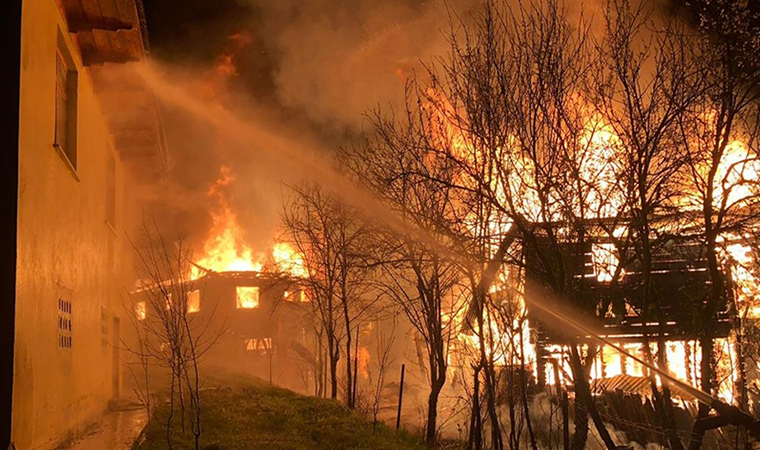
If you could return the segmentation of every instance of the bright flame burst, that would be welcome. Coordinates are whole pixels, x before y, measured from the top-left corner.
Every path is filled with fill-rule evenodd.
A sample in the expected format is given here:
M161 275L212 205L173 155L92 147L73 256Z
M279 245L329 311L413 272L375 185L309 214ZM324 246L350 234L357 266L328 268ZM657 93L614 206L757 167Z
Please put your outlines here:
M195 280L211 272L237 271L260 272L264 269L264 255L253 251L246 243L244 232L238 221L237 215L231 209L226 194L226 189L235 179L230 168L222 165L220 178L209 188L208 195L216 200L216 209L211 212L212 226L202 247L202 256L194 262L191 272L190 278ZM308 275L305 267L303 255L286 243L274 243L272 253L272 258L278 271L296 278L302 278Z
M211 212L212 226L203 245L203 256L196 261L192 269L191 279L197 279L208 271L220 272L225 271L244 271L259 272L263 269L259 258L255 258L251 249L245 242L243 231L238 222L237 216L230 207L225 194L225 188L235 180L229 167L222 165L220 178L209 189L208 195L216 199L217 203L217 209Z
M286 243L275 243L273 249L272 255L275 263L281 272L287 273L296 278L305 278L308 274L304 262L303 255L298 252Z

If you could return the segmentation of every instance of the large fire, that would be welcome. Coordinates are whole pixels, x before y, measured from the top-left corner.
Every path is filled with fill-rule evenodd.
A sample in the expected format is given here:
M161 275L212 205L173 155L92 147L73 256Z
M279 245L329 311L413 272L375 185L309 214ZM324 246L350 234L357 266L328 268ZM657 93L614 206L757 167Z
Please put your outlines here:
M617 158L624 145L612 128L598 114L590 113L578 142L577 167L585 184L572 200L574 213L587 218L603 218L618 215L625 206L622 192L617 184L618 168ZM713 195L716 206L722 203L746 207L746 200L754 195L760 171L760 162L751 156L747 145L735 139L727 147L717 171ZM491 343L486 351L498 365L531 365L537 376L537 358L535 346L530 342L530 326L525 316L524 299L517 298L515 319L509 324L498 323L491 317L485 317L485 329L480 332ZM732 274L740 313L745 317L760 317L760 305L757 300L760 289L760 274L756 273L753 253L739 236L723 236L724 267ZM437 144L449 149L454 158L472 162L482 158L466 132L452 118L457 116L452 106L440 92L428 91L431 120L429 131ZM504 149L497 152L516 168L506 181L493 174L490 178L495 195L509 197L526 219L535 220L543 217L532 182L531 162L520 160L519 153ZM666 370L677 378L695 386L700 383L701 352L699 343L693 340L673 340L664 343ZM608 347L601 347L592 363L591 380L596 383L619 376L646 377L649 373L646 367ZM715 339L718 387L716 395L728 402L734 401L736 355L731 339ZM615 245L611 243L597 243L592 246L593 277L600 283L611 283L620 261ZM569 348L551 344L544 349L548 359L544 373L547 384L568 383L572 373L569 363ZM479 339L463 326L456 346L463 347L463 354L472 354L479 346ZM642 359L646 359L646 353L657 355L657 345L651 342L650 352L645 352L643 342L617 342L617 346ZM483 231L483 225L471 225L473 234L478 235L485 231L497 234L505 232L511 225L495 218ZM489 295L496 295L508 289L508 281L503 274L492 285ZM685 192L683 205L688 208L700 203ZM467 179L464 174L457 182L469 185L484 181ZM613 232L618 238L627 230L620 226ZM464 317L456 316L453 320L460 323ZM625 271L621 269L617 276L626 276Z
M260 272L265 269L265 265L268 261L264 253L255 253L246 242L244 230L240 225L237 216L230 206L227 196L227 189L235 180L232 170L226 166L222 166L220 176L209 189L208 194L216 203L216 207L211 213L212 225L202 246L202 251L200 257L193 261L190 278L194 280L211 272L243 271L250 272ZM271 257L273 264L271 271L285 274L295 278L303 278L307 275L303 256L288 244L283 242L273 244Z
M224 190L235 180L229 167L223 165L220 177L209 189L208 195L217 201L217 208L211 212L212 226L202 248L202 256L196 260L192 269L191 279L196 279L210 271L218 272L229 271L245 271L260 272L263 266L260 255L255 256L252 250L245 242L243 231L238 222L237 216L231 209Z
M246 241L244 230L239 223L237 215L231 207L228 197L228 190L235 181L234 173L229 166L223 165L220 169L220 176L209 189L208 195L217 205L211 213L212 225L202 246L201 256L193 262L190 278L196 279L210 272L242 271L251 272L260 272L265 269L267 261L265 253L253 251ZM239 74L234 62L238 54L251 44L252 40L251 36L245 32L229 35L227 46L217 58L213 67L207 74L198 87L201 94L223 101L228 97L227 83ZM306 277L306 273L303 256L286 243L274 243L272 251L274 266L273 270L298 278Z

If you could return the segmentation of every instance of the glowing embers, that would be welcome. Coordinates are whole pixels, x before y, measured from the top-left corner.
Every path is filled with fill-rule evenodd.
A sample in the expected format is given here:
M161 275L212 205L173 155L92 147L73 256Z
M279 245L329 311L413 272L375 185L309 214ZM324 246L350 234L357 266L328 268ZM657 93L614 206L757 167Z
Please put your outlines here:
M140 301L135 304L135 314L137 319L141 321L145 320L147 316L147 312L146 303L145 301Z
M187 300L187 313L195 313L200 311L200 290L193 290L188 293Z
M303 255L296 251L288 243L274 243L272 255L275 262L280 271L287 273L293 277L298 278L305 278L308 274L305 267Z
M602 283L608 283L612 281L616 270L619 264L619 259L616 253L616 248L614 244L606 243L602 243L600 244L592 244L592 261L594 274L597 280Z
M237 286L236 289L237 309L256 309L259 305L259 296L260 292L258 287L241 286Z

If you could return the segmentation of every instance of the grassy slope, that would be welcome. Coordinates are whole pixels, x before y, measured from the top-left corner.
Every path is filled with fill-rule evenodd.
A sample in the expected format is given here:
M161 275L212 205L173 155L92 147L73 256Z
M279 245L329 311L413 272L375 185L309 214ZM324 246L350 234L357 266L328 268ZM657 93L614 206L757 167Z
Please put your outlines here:
M208 447L222 450L281 449L425 449L416 438L404 432L397 432L380 423L373 434L373 425L357 414L349 412L335 401L299 395L287 390L272 387L261 381L239 377L233 380L228 379L223 382L224 386L203 391L203 434L201 438L201 448ZM141 450L163 450L168 448L165 441L165 415L169 406L163 404L159 411L159 419L151 421L147 429L145 442L137 448ZM174 449L194 449L192 436L176 436Z

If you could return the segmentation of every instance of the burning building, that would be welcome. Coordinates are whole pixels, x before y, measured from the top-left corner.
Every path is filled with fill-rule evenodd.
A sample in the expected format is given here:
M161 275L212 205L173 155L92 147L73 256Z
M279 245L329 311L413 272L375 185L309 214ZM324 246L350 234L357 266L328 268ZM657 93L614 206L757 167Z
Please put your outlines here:
M315 376L308 363L310 349L313 343L308 320L309 300L298 279L275 272L230 270L218 272L204 270L203 274L182 282L182 286L172 289L185 297L185 306L190 327L202 342L210 343L204 350L203 361L204 367L221 369L231 373L243 373L252 374L281 386L305 392ZM162 320L157 313L155 297L151 298L151 293L144 289L134 293L135 314L139 322ZM155 336L143 337L143 339L155 339Z
M667 349L668 368L680 379L692 385L699 385L699 354L697 341L704 330L695 316L694 306L703 303L710 292L711 283L709 278L704 245L689 240L666 244L654 255L650 279L651 295L656 297L658 308L656 316L647 310L653 307L644 300L641 263L635 257L620 258L612 245L611 255L600 256L605 243L588 243L584 245L565 244L563 251L573 272L572 295L589 305L604 309L600 325L604 337L642 359L646 358L645 343L664 342ZM532 324L536 338L538 384L556 384L557 373L562 381L570 372L565 352L570 339L583 341L591 337L583 335L567 336L542 326L539 319ZM634 378L647 378L647 369L632 359L619 354L615 349L604 347L597 355L591 373L599 391L620 389L636 385ZM720 306L709 324L715 339L725 340L729 338L737 317L734 309L726 302ZM529 257L526 266L526 279L536 281L537 261ZM621 260L629 261L617 283L611 283L612 274ZM541 295L534 281L526 284L526 296ZM726 275L724 283L727 291L725 298L733 298L731 277ZM722 394L730 398L731 385L729 381ZM556 373L555 366L558 362L560 370Z
M119 346L124 324L119 291L126 283L127 256L126 225L136 203L135 180L158 180L165 166L165 148L161 121L152 94L136 79L112 69L147 56L147 39L139 0L98 1L41 0L12 3L18 14L11 16L10 32L17 31L20 51L17 70L12 59L5 68L18 76L17 118L6 122L18 123L18 146L3 153L11 160L2 163L11 196L4 216L14 233L5 235L5 251L14 261L4 260L3 387L1 447L7 448L11 440L19 450L53 448L95 420L123 392Z

